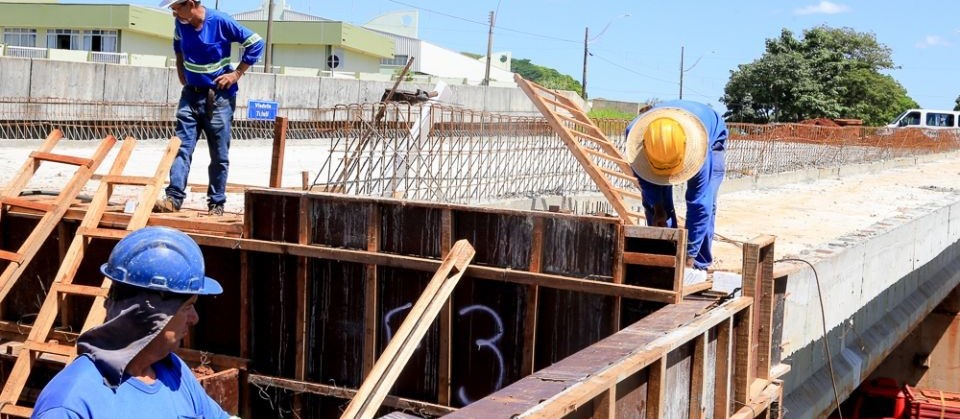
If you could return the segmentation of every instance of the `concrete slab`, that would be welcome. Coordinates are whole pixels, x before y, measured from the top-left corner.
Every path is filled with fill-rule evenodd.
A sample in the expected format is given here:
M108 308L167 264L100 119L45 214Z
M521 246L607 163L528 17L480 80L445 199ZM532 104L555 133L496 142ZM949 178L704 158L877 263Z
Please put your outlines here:
M13 58L7 57L0 59L0 80L4 80L0 85L0 98L23 98L29 96L31 67L31 60L24 58Z
M109 65L104 66L106 84L104 88L103 100L107 102L117 102L163 104L168 103L168 93L170 80L168 68Z
M276 75L276 100L281 108L318 108L320 101L319 97L320 91L320 77L313 77L289 75Z
M352 79L321 78L319 93L319 106L322 108L327 108L342 104L355 104L359 99L359 81Z
M30 83L30 98L34 100L41 99L57 99L84 102L102 101L104 98L105 64L68 62L47 60L33 60Z

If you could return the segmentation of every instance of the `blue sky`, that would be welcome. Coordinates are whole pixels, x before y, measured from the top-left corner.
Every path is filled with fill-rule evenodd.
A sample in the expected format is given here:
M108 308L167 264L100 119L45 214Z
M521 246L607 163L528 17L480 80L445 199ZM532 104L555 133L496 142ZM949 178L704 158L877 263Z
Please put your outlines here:
M799 36L802 30L823 24L874 33L879 41L892 49L895 63L902 68L890 72L922 107L952 109L960 90L960 0L931 0L905 3L873 0L807 0L767 1L754 0L696 1L687 0L630 2L607 0L484 0L465 1L415 0L286 0L292 9L360 25L385 12L420 8L420 38L452 50L485 53L487 38L486 20L490 11L498 9L494 41L494 51L512 51L514 58L527 58L580 80L582 71L584 29L589 26L592 39L609 23L605 32L590 43L591 56L588 67L588 90L590 97L635 101L675 99L679 94L681 45L685 51L684 98L701 101L723 109L718 100L733 68L756 59L763 53L765 39L779 36L781 29L786 27ZM219 9L232 13L259 8L262 0L219 0ZM109 1L155 6L160 0ZM204 0L212 8L217 0Z

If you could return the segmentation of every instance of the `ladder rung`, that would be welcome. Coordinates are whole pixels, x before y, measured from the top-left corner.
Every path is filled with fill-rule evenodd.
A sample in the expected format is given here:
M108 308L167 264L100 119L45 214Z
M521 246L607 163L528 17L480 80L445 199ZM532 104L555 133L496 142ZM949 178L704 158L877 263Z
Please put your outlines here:
M143 186L152 185L154 182L154 178L150 177L140 176L105 176L100 180L114 185L136 185Z
M119 240L125 237L131 231L127 230L103 228L79 228L77 233L89 238L93 238L112 239Z
M8 205L23 208L31 209L43 212L50 212L54 207L54 205L47 202L32 200L16 197L6 197L1 199L4 205Z
M627 252L623 252L623 263L637 265L663 267L676 267L677 257L672 255L662 255L645 253Z
M12 404L8 404L3 406L0 410L0 414L17 417L30 418L34 409L25 407Z
M93 297L106 297L110 289L108 289L97 286L93 286L73 284L55 283L54 286L59 293L78 295L83 295Z
M578 119L557 113L554 114L558 117L558 118L563 119L572 123L576 124L580 126L590 127L589 122L582 121Z
M545 96L539 97L546 102L562 108L572 112L576 112L580 113L584 112L578 108L556 100L551 99Z
M24 257L21 254L4 250L0 250L0 259L5 260L19 264L23 261Z
M57 343L26 341L24 344L24 349L34 352L44 353L58 355L66 357L72 357L76 355L76 349L74 346L64 345Z
M44 152L31 152L30 157L35 159L60 163L81 166L91 167L93 163L92 159Z
M623 189L615 188L614 190L621 195L631 197L637 199L642 199L642 194L638 192L631 191Z
M583 150L589 154L617 163L628 164L626 161L617 156L611 155L604 152L591 149L590 148L582 147Z
M610 141L600 137L593 135L577 131L571 131L573 135L577 136L577 137L589 140L599 144L608 146L613 147L613 145Z
M623 172L601 168L600 169L602 172L607 174L621 179L633 181L637 179L631 175L624 174Z

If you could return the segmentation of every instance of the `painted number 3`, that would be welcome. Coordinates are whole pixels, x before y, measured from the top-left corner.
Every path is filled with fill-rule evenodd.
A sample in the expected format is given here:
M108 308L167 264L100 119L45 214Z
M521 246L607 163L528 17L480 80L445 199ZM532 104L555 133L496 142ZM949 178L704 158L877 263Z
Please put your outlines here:
M472 305L460 309L458 313L461 317L468 315L474 312L482 313L490 317L496 325L496 332L494 336L484 339L476 339L474 342L478 351L483 350L491 351L497 359L497 380L494 386L493 391L499 390L503 385L505 368L503 355L496 344L501 338L504 330L502 321L499 315L494 311L488 307L483 305ZM393 330L390 323L393 316L412 307L412 303L406 303L406 304L388 311L384 317L383 321L387 341L391 340L393 336ZM458 390L458 395L460 402L466 405L473 402L466 393L466 388L462 386Z

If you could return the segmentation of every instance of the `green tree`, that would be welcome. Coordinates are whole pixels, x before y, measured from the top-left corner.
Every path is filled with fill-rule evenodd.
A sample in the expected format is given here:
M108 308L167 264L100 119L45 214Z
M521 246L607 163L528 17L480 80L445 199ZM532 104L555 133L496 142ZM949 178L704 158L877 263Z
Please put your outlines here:
M955 105L953 109L955 111L960 111L960 96L958 96L955 100Z
M791 122L821 117L862 119L868 125L883 125L907 107L919 107L896 80L880 72L895 68L890 49L877 41L874 34L857 32L849 28L834 28L820 26L804 31L802 39L797 39L791 31L783 28L779 38L767 39L764 53L760 58L733 71L721 99L729 111L724 115L732 122Z
M541 66L531 63L529 59L513 59L511 63L511 71L520 75L526 79L534 82L551 89L574 91L581 95L582 89L581 84L570 76L559 73L557 70L550 68Z

